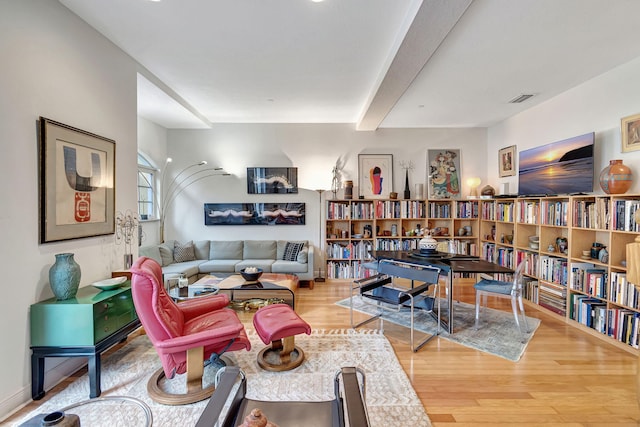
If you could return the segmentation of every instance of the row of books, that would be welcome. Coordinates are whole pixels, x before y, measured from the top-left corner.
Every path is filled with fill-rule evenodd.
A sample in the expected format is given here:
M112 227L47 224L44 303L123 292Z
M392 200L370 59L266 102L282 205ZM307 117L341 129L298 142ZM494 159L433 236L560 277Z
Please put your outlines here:
M370 277L378 273L375 270L367 269L362 262L347 262L331 261L327 263L327 277L331 279L340 279L363 278Z
M578 227L596 229L608 229L609 219L609 206L608 199L601 198L597 198L594 200L586 200L576 201L574 210L573 211L573 226Z
M358 219L373 219L373 207L372 203L368 202L355 202L351 204L351 218L355 220Z
M634 312L630 310L622 309L610 309L608 312L608 321L607 334L611 337L621 342L628 344L635 348L639 348L639 338L638 336L640 328L640 313Z
M515 263L514 250L511 248L499 247L492 243L484 242L482 248L482 253L481 255L483 259L491 261L503 266L510 268L515 268Z
M518 203L518 222L521 223L533 224L537 224L538 212L538 203L533 201L525 200L520 200Z
M542 200L540 207L540 220L542 225L564 226L568 226L568 221L569 201L555 201Z
M492 221L495 220L495 214L496 210L495 205L494 203L483 203L481 206L481 218L484 220L488 220Z
M584 295L572 294L571 299L570 318L584 325L604 334L607 333L607 312L606 303L601 300Z
M347 203L333 202L329 202L327 206L327 219L350 219L350 213L349 204Z
M538 276L543 280L560 284L566 286L568 279L567 259L561 258L557 258L544 255L539 257Z
M429 202L428 207L429 218L444 218L448 219L452 217L451 207L449 203L445 203Z
M456 218L467 219L478 218L478 203L474 201L468 201L464 202L457 202L456 207Z
M340 243L336 243L328 244L326 250L327 257L331 259L367 259L371 258L372 243L369 241L358 241L360 242Z
M607 281L608 275L606 269L598 268L592 264L586 263L571 263L571 279L569 284L570 288L596 297L606 299L607 297Z
M616 200L614 203L614 213L612 220L611 229L621 231L640 232L640 224L635 221L634 215L637 210L640 209L640 201L636 200Z
M401 200L399 201L375 201L375 214L376 218L387 219L425 218L425 207L424 202L408 200Z
M609 300L617 304L636 309L640 309L640 292L634 284L627 281L626 273L618 272L611 272L611 279L609 283Z
M516 253L516 265L518 265L522 262L526 263L523 271L524 274L532 276L539 277L538 270L539 272L539 259L540 255L535 252L531 252L518 250Z
M515 207L513 203L497 203L496 210L496 220L504 222L514 222L514 211Z

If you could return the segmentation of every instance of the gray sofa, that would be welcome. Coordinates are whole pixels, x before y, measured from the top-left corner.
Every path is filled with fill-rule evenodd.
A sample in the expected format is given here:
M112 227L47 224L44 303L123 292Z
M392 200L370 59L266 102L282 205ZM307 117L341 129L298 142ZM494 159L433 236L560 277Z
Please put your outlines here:
M266 272L294 274L301 280L313 280L314 274L314 255L313 246L306 241L264 240L242 240L226 241L205 240L182 243L174 241L169 241L156 245L144 246L139 248L139 255L155 259L162 267L163 275L172 274L185 274L191 283L201 276L211 273L231 273L238 272L247 267L257 267Z

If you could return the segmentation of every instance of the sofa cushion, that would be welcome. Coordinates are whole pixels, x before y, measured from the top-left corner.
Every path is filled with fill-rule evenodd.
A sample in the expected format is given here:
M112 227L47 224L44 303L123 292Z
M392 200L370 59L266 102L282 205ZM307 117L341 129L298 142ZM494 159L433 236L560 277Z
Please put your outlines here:
M196 260L195 251L193 241L189 241L184 244L180 244L177 240L174 244L174 251L173 255L175 262L181 262L192 261Z
M209 259L210 251L210 241L208 240L204 240L202 241L195 241L194 244L194 248L196 259L203 260L207 260Z
M294 261L276 260L271 267L271 272L276 273L284 273L288 274L293 273L303 273L307 272L308 267L306 263L304 264Z
M279 260L283 260L286 247L288 243L301 243L305 246L306 246L308 242L307 241L289 240L278 240L277 243L277 250L276 257L275 259Z
M172 264L174 261L173 254L173 250L175 241L171 240L159 245L159 249L162 260L162 267Z
M190 277L198 274L199 270L199 265L204 261L198 260L194 261L191 261L171 264L162 268L163 275L172 274L184 274L188 277Z
M271 267L274 262L274 259L245 259L235 265L235 271L238 272L247 267L254 267L261 268L265 273L272 272ZM274 252L275 250L275 241L274 243Z
M243 259L243 249L244 243L240 240L238 241L210 241L210 247L209 260L219 260L223 259L228 260L232 260Z
M226 273L234 273L236 264L242 261L241 259L228 260L225 259L221 260L212 260L206 261L199 265L199 274L205 274L217 272Z
M285 247L285 251L283 255L282 260L289 261L297 261L298 255L304 246L304 243L288 242Z
M245 240L244 243L243 258L244 260L255 259L260 259L275 260L277 251L276 250L276 241L270 240Z
M161 256L159 247L156 244L151 246L147 246L139 247L138 252L139 256L144 256L150 258L154 260L161 266L163 265L162 257Z
M308 260L308 247L304 246L301 251L298 253L297 260L298 263L307 264Z

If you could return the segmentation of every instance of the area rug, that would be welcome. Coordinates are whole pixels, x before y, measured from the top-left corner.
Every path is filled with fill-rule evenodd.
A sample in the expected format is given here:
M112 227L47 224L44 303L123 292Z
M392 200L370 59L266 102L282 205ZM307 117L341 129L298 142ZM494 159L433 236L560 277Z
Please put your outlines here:
M296 344L305 351L306 360L300 367L288 372L267 372L260 369L256 362L256 355L264 346L253 330L247 330L253 350L229 353L229 357L247 374L248 398L266 400L293 400L310 401L329 400L333 398L333 378L341 366L359 366L366 372L366 404L372 426L386 427L414 425L431 426L430 421L408 378L402 369L388 340L379 331L325 330L313 331L311 336L303 335L296 337ZM102 396L127 396L142 400L151 408L154 426L194 426L208 401L182 406L167 406L155 403L147 397L146 384L151 374L161 366L154 349L146 336L139 336L102 361ZM79 415L83 426L145 426L145 414L138 406L127 401L106 400L79 407L67 412ZM85 375L14 425L18 425L38 414L49 413L74 403L86 400L89 394L88 376ZM208 382L213 376L212 370L204 369Z
M441 337L468 347L498 356L513 361L519 361L540 323L539 319L527 317L529 332L526 337L526 342L522 344L522 337L515 324L512 312L501 311L489 308L482 308L480 315L480 327L475 330L475 305L459 302L454 304L454 334L449 334L441 328ZM414 329L431 335L436 329L436 320L429 314L419 310L414 319ZM410 327L410 308L404 308L400 311L385 311L384 320L401 326ZM378 310L374 305L363 300L359 295L353 298L355 311L371 315L377 314ZM349 309L350 305L349 298L336 302L340 306Z

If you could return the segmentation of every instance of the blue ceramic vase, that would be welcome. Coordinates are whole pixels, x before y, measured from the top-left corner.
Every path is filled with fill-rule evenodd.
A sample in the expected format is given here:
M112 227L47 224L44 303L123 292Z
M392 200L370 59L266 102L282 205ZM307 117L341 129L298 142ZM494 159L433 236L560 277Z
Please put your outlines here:
M74 253L55 254L56 260L49 271L49 280L51 288L55 296L59 300L67 300L75 297L80 283L81 273L80 267L74 259Z

